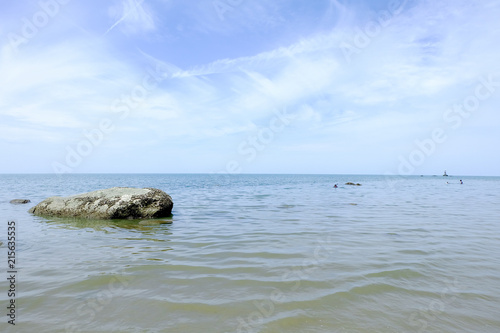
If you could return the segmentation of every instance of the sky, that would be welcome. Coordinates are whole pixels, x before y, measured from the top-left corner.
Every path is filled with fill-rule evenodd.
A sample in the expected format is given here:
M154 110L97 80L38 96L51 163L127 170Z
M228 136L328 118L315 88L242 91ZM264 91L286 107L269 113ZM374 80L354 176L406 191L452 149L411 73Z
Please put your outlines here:
M119 0L42 0L38 1L1 1L0 11L0 173L260 173L432 175L439 174L500 176L500 1L426 0Z

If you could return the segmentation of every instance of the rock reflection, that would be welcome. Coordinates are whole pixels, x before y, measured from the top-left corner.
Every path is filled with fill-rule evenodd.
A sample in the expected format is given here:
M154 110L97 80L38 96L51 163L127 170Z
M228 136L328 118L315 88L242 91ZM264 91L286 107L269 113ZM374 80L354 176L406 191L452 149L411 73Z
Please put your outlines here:
M96 231L110 231L113 229L125 229L133 231L139 231L141 232L155 230L168 230L173 221L172 217L160 219L148 220L121 220L117 219L109 220L87 219L75 218L58 218L54 217L48 218L44 218L38 217L39 221L61 228L72 229L92 229Z

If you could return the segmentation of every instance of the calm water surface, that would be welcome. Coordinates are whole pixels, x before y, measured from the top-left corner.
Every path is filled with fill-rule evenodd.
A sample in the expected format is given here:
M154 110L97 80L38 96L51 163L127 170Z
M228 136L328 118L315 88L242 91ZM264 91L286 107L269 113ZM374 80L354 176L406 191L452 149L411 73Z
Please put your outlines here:
M500 177L463 177L463 186L456 177L416 177L289 175L76 175L0 175L1 261L2 272L7 276L7 221L15 220L17 236L16 327L7 324L8 282L3 278L0 283L1 318L0 332L378 332L500 332ZM75 194L113 186L156 187L168 192L174 200L173 216L160 225L144 225L136 221L91 221L68 219L47 219L26 213L30 207L49 196ZM32 204L15 206L8 202L15 198L31 198ZM342 185L348 181L363 183L360 187Z

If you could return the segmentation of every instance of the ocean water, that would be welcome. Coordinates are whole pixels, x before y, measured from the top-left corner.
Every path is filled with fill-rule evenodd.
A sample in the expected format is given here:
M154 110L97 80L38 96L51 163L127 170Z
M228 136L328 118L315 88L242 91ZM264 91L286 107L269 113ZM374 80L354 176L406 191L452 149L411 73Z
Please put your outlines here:
M0 268L8 279L7 230L9 220L16 222L16 326L7 324L10 282L5 278L0 279L1 332L301 332L500 332L500 177L462 177L464 184L460 186L458 177L418 177L339 175L107 175L0 175ZM158 225L145 225L135 221L93 221L36 217L26 212L31 206L50 196L75 194L115 186L156 187L170 194L174 202L173 216ZM9 200L24 197L33 201L26 205L11 205ZM363 186L345 186L350 180Z

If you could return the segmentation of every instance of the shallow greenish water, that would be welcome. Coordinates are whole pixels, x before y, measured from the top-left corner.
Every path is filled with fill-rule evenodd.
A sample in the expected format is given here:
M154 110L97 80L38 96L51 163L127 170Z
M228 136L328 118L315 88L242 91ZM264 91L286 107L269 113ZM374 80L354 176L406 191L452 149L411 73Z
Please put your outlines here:
M500 332L500 177L463 177L463 186L456 177L410 177L315 175L128 175L0 175L1 257L2 269L7 276L7 221L15 221L17 237L16 327L7 324L8 317L4 314L0 326L2 332L332 332ZM29 215L28 208L49 196L75 194L113 186L156 187L170 193L174 202L173 216L161 224L148 225L137 221L91 221L72 219L48 219ZM8 304L8 280L0 281L0 302ZM11 205L8 200L27 197L33 203L26 205ZM360 187L343 185L347 181L363 183Z

